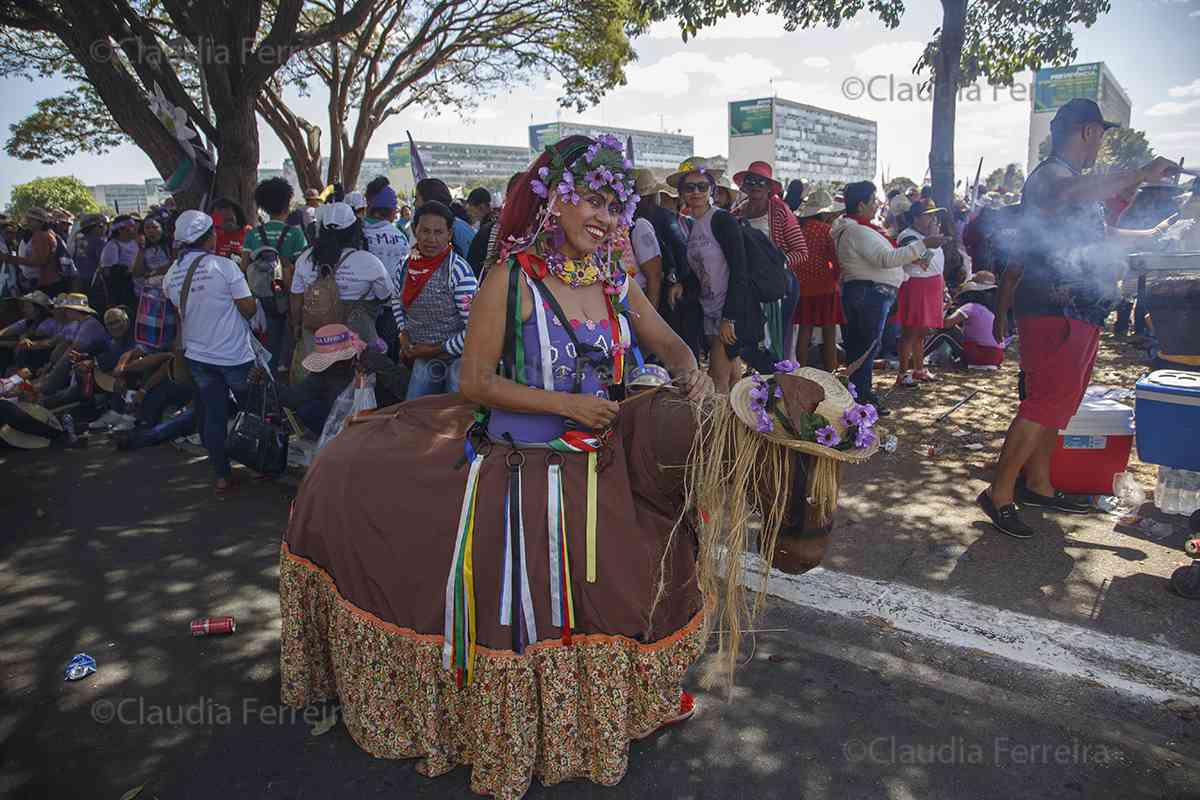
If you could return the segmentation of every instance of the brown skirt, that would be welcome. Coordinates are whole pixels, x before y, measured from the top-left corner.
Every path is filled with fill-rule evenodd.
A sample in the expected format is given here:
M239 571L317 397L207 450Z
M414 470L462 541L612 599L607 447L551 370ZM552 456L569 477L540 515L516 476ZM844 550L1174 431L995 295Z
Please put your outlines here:
M680 681L703 649L703 611L695 581L696 533L685 524L672 533L682 505L682 469L696 429L691 407L664 393L624 404L598 473L595 582L585 577L587 456L527 450L520 478L527 569L537 636L519 655L513 648L512 627L501 623L506 496L511 448L493 444L479 471L473 550L477 645L472 682L443 667L446 582L451 568L468 469L459 466L473 409L452 395L423 398L349 427L326 447L309 471L295 503L281 554L282 700L297 706L337 696L348 730L361 747L380 757L423 759L420 769L430 777L470 763L474 791L506 798L522 796L535 773L545 785L582 777L609 786L624 776L629 742L652 731L678 712ZM551 615L547 463L560 461L575 620L569 645ZM661 574L666 578L661 600L654 602Z

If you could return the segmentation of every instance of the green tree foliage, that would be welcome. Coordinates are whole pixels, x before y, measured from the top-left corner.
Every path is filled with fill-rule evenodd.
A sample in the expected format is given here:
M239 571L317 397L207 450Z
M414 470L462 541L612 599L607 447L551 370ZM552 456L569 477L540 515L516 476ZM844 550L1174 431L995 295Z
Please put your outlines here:
M131 141L116 125L107 109L89 85L83 83L60 96L39 100L34 113L9 126L10 136L4 147L8 155L23 160L38 160L45 164L53 164L78 153L103 154L120 145Z
M904 176L889 179L883 188L885 193L889 193L894 190L898 190L902 192L906 192L911 188L919 188L917 184L911 179Z
M1156 154L1150 145L1143 131L1125 127L1111 130L1105 134L1096 162L1096 169L1103 172L1132 170L1140 167L1153 160Z
M97 212L100 208L86 186L74 176L39 178L13 186L8 212L11 216L18 218L31 208L38 207L45 209L62 208L76 215Z
M999 189L1003 183L1005 175L1005 169L998 167L987 175L984 182L989 191L994 191Z

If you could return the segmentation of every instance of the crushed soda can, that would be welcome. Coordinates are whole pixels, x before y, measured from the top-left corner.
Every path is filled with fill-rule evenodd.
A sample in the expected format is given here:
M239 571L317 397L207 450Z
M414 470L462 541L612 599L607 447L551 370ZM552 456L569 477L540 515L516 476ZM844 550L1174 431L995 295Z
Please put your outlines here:
M80 680L89 675L97 672L97 665L95 659L85 653L81 653L74 656L70 661L67 666L64 679L68 681L75 681Z
M210 635L232 634L236 629L236 623L233 616L212 618L203 618L194 620L189 624L192 637L200 637Z

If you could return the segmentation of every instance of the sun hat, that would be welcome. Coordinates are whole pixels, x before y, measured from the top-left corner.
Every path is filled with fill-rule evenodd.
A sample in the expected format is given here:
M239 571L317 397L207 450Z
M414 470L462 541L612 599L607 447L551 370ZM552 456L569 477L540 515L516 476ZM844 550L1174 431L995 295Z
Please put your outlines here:
M662 366L655 364L644 364L643 366L635 367L627 372L625 383L627 387L635 387L652 388L666 385L671 383L670 373Z
M214 224L212 217L201 211L193 209L189 209L182 212L175 223L175 242L187 244L193 244L213 228Z
M898 217L906 213L911 209L913 202L903 193L892 198L888 204L888 209L891 214Z
M739 189L743 189L742 184L745 178L750 175L755 175L762 178L766 178L770 183L773 194L780 194L784 191L781 183L773 177L773 171L772 167L768 162L762 161L753 161L746 169L736 173L733 177L733 181Z
M835 202L832 196L828 191L818 188L807 194L797 212L798 217L807 217L820 214L840 212L844 210L844 204L839 204Z
M304 200L314 200L320 198L320 193L315 189L309 188L304 193Z
M45 223L51 222L52 220L48 212L44 209L40 207L31 207L25 212L24 216L25 218Z
M670 187L678 189L678 185L682 178L690 173L697 172L708 175L715 181L723 175L724 170L710 167L710 159L694 156L682 161L677 170L666 178L666 182Z
M55 221L64 222L70 222L74 221L74 215L69 211L60 207L56 207L50 211L51 214Z
M43 449L49 447L51 439L47 437L21 431L9 424L4 424L0 429L0 440L15 448L22 449ZM1 401L11 403L17 407L20 412L41 424L59 431L63 430L62 424L54 414L42 406L32 403L10 399Z
M344 325L340 324L324 325L315 331L314 338L315 350L302 360L303 367L309 372L315 373L323 371L336 362L353 358L365 350L366 346L357 335Z
M343 229L351 227L357 220L354 210L345 201L322 205L318 211L318 221L322 228Z
M957 290L957 294L973 291L988 291L998 289L994 275L989 271L978 271L972 276L971 280L962 284Z
M82 215L79 219L79 224L80 230L86 230L97 225L106 224L108 221L106 215L99 213L90 213Z
M52 302L48 296L43 292L39 290L35 290L19 297L19 300L40 306L46 309L52 308Z
M729 400L733 412L743 424L767 439L790 449L840 461L856 463L865 461L878 451L878 436L872 428L879 415L873 405L856 403L850 390L831 373L812 367L798 367L795 362L785 361L776 364L776 373L770 376L752 375L739 381L730 391Z
M78 311L95 315L99 313L89 305L89 301L87 295L82 293L63 293L57 299L57 307L67 310Z
M352 209L356 210L366 208L367 204L364 194L356 191L355 192L351 192L345 196L345 201Z

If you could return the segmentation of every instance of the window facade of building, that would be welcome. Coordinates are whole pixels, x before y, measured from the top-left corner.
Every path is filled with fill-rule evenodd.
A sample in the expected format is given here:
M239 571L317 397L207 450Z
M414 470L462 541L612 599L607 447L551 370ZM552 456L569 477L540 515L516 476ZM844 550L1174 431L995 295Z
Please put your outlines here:
M624 143L632 137L634 162L637 167L654 168L673 171L681 162L694 154L694 139L690 136L661 132L653 132L571 122L556 122L530 126L530 148L534 157L547 146L571 135L585 135L593 138L602 134L614 135Z

